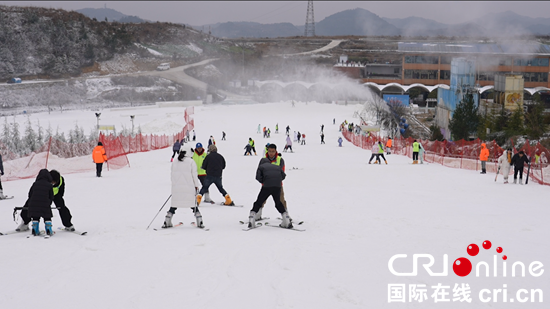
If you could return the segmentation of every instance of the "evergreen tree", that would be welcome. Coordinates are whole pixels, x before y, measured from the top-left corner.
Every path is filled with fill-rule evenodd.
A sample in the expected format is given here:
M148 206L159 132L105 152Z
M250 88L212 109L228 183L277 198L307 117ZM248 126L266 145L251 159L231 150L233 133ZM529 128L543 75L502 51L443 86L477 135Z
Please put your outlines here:
M10 125L9 125L7 117L4 117L4 123L2 135L2 142L5 146L8 149L13 150L13 145L11 139L11 132Z
M504 131L506 129L509 118L509 113L503 108L502 107L500 114L496 117L493 125L495 133L496 132Z
M544 104L540 101L536 100L535 104L525 116L525 132L530 140L538 140L547 132L548 126L545 122L544 110L545 108Z
M40 147L44 144L44 131L40 124L39 118L37 121L38 130L37 131L37 141Z
M59 133L59 127L57 127L55 135L52 137L58 140L63 142L67 142L66 138L64 134L64 132Z
M461 102L457 106L453 114L453 116L449 124L449 128L453 136L454 140L459 140L461 139L468 140L471 134L475 134L479 123L479 118L475 104L472 94L466 94Z
M441 141L445 138L444 137L439 126L435 124L432 124L429 129L430 129L431 134L430 139L432 141L438 140L436 141Z
M99 131L97 127L98 126L94 126L91 131L90 136L89 134L88 141L91 142L96 142L98 141Z
M38 149L37 136L35 132L32 128L30 117L28 117L26 127L24 139L23 141L24 151L25 154L36 151Z
M506 134L507 138L514 136L521 135L525 134L524 123L524 117L523 108L518 104L517 108L514 110L510 116L505 129Z
M48 130L47 128L45 136L44 139L45 144L47 141L49 144L49 140L52 136L53 138L53 132L51 126L51 124L48 124Z
M14 117L13 128L11 134L11 140L13 144L13 148L14 153L21 155L23 151L24 147L21 140L19 128L19 124L15 121L15 115Z

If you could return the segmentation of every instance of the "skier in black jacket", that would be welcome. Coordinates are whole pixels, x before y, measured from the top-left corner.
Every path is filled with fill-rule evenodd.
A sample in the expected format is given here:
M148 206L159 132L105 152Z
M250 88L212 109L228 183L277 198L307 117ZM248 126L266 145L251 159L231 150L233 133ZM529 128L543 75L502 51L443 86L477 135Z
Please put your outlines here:
M51 204L54 198L53 188L52 184L53 180L48 170L46 169L40 170L36 180L30 188L28 196L29 200L28 205L28 216L32 219L33 223L32 234L36 236L40 234L39 227L39 222L40 218L44 218L46 233L49 235L53 235L52 225L51 221L52 215L51 208Z
M286 177L284 170L284 162L277 152L276 145L271 143L268 147L268 152L265 158L261 158L256 174L256 180L262 184L262 187L254 204L249 216L249 228L256 228L256 214L258 213L269 196L273 198L276 208L282 216L282 222L280 226L286 228L291 228L293 227L287 211L281 199L282 182Z
M63 198L65 189L65 180L56 169L49 172L52 178L53 182L53 189L54 197L53 201L56 207L59 211L60 217L64 226L66 231L75 231L75 229L71 222L72 216L69 209L66 207L65 202ZM29 230L28 224L31 220L28 214L29 198L25 204L23 209L20 214L22 221L20 225L16 229L17 232L25 231Z
M225 159L222 155L218 154L216 145L212 144L208 148L209 153L204 160L202 164L202 169L206 170L206 177L203 185L197 197L197 205L199 205L202 199L203 194L207 193L211 184L215 184L221 194L225 197L225 201L224 205L231 206L235 205L228 194L224 189L222 183L222 172L226 165Z
M518 183L517 182L517 176L519 172L519 184L523 186L522 177L523 173L524 165L526 162L529 166L530 165L530 161L529 160L525 154L524 151L520 151L520 152L515 154L512 158L511 161L511 165L514 165L514 184Z

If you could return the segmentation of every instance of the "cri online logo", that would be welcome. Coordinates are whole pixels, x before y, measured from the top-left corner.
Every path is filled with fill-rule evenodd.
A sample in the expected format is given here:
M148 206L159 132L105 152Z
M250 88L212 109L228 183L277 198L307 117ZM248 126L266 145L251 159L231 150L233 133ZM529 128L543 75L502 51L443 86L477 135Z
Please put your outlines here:
M417 276L418 272L418 260L422 258L428 258L430 262L424 262L421 264L426 271L431 276L448 276L448 254L443 254L443 271L438 273L432 271L431 268L435 262L435 258L430 254L413 254L413 271L409 273L404 273L398 272L394 269L393 264L396 259L402 258L406 258L408 254L396 254L389 259L388 266L389 270L393 275L400 276ZM471 272L473 268L471 261L468 258L460 257L453 262L453 270L456 275L462 277L468 276ZM528 268L531 275L535 277L539 277L544 273L543 264L538 261L533 261ZM521 270L521 276L525 278L525 264L517 260L512 266L512 277L516 277L516 269ZM479 254L480 250L479 246L473 243L467 246L467 254L471 256L476 256ZM480 268L483 266L485 269L486 277L489 277L489 265L484 261L479 261L476 266L476 277L479 277ZM504 260L502 269L503 271L502 275L506 278L506 264L507 256L503 255L501 260ZM494 256L493 276L497 278L497 255ZM492 243L488 240L483 242L482 247L486 250L491 249ZM497 247L496 252L500 254L504 251L502 247Z
M460 257L454 261L453 266L453 270L455 274L461 277L465 277L465 276L469 275L472 269L472 264L468 258ZM477 244L470 244L467 248L467 253L471 256L477 256L480 250ZM482 245L485 250L489 250L493 244L489 240L485 240ZM496 252L500 254L504 250L500 247L496 248ZM507 261L507 256L503 254L502 259Z

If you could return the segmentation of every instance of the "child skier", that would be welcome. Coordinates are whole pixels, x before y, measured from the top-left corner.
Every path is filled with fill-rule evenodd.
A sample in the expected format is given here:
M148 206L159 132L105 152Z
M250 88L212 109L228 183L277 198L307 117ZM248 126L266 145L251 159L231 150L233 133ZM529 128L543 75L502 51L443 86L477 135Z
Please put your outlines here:
M31 187L29 191L28 215L32 221L32 235L36 236L40 235L39 224L40 217L44 219L46 234L52 236L53 232L51 220L52 217L51 204L54 198L53 187L53 180L48 169L42 169L37 176L36 180Z

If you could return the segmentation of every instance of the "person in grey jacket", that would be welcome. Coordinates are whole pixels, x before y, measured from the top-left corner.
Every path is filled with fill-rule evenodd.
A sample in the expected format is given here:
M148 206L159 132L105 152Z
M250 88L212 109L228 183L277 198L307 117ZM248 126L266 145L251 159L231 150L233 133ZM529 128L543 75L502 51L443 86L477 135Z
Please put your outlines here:
M282 181L285 179L286 175L283 168L284 166L284 161L278 154L277 149L275 144L269 144L268 149L267 156L261 159L256 172L256 180L262 184L262 187L254 204L249 216L249 228L256 228L256 214L270 195L274 199L276 209L282 214L282 223L279 225L284 228L291 228L293 227L287 211L281 200Z
M172 163L176 154L178 154L181 148L182 143L183 145L183 139L181 144L178 138L175 143L173 145L173 154L171 160Z

